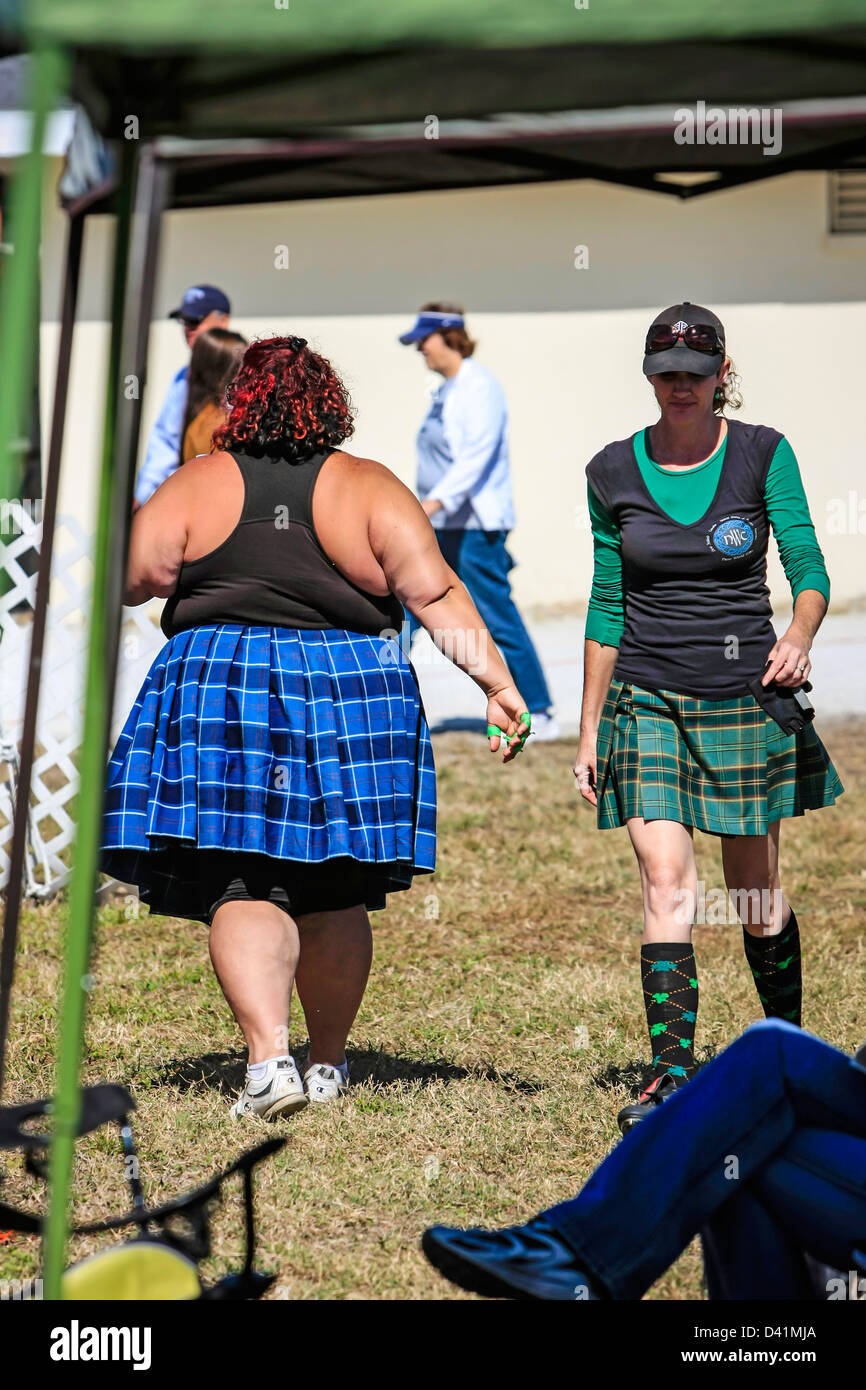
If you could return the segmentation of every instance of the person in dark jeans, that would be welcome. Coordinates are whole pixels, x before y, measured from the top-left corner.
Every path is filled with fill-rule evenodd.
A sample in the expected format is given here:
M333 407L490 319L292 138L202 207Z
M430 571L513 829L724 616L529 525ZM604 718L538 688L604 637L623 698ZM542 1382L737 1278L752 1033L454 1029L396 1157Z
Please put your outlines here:
M436 301L422 306L414 326L399 338L404 345L415 345L430 370L444 378L435 392L417 439L418 463L417 487L421 505L430 518L443 556L464 584L528 703L534 741L556 739L560 732L543 668L529 633L512 596L509 574L516 564L505 544L515 521L510 474L507 407L503 390L494 376L474 359L475 342L469 337L461 307ZM419 627L417 619L407 613L409 647Z
M639 1299L700 1232L703 1242L710 1299L794 1300L829 1296L826 1288L815 1290L813 1260L839 1271L866 1270L866 1044L853 1059L786 1021L770 1019L752 1027L622 1139L575 1198L548 1209L524 1225L498 1231L462 1230L435 1225L424 1232L421 1243L429 1261L455 1284L486 1296L544 1300Z

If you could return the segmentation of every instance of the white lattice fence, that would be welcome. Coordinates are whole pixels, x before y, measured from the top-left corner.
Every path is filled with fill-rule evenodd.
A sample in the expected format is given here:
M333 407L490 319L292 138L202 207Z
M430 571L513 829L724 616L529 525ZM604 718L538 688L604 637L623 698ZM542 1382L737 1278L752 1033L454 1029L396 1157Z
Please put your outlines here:
M57 522L52 570L51 598L44 655L31 798L30 844L25 889L29 896L49 897L62 887L70 874L75 828L71 803L78 792L78 751L81 743L92 571L92 540L71 516L59 516ZM1 888L8 878L17 754L21 734L36 577L26 574L19 557L41 543L41 521L20 503L4 504L1 564L13 587L0 597L0 879ZM157 624L161 604L153 603L134 609L124 608L111 740L116 737L151 661L165 640Z

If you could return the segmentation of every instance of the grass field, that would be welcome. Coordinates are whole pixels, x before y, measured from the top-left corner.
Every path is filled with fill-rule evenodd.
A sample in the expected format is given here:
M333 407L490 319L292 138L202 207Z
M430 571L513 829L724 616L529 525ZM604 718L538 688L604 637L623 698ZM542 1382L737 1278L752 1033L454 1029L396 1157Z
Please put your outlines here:
M279 1275L272 1296L289 1299L432 1299L461 1297L422 1260L417 1240L426 1223L507 1225L573 1193L619 1138L614 1115L642 1078L648 1050L638 976L640 907L635 868L625 831L599 833L573 788L571 743L539 745L505 768L472 736L451 734L435 740L439 799L439 869L374 917L375 956L372 980L350 1043L353 1090L341 1106L312 1109L276 1125L232 1122L227 1108L244 1075L241 1042L210 969L204 927L149 915L123 899L99 909L84 1079L121 1081L135 1093L142 1178L148 1200L163 1199L198 1184L247 1146L278 1132L289 1138L285 1149L258 1172L259 1264ZM864 1037L866 882L866 722L821 729L848 792L837 806L785 824L782 840L783 883L797 910L803 935L807 1028L849 1050ZM63 910L58 904L29 910L23 917L6 1102L47 1093L52 1085ZM736 925L702 925L694 933L702 991L697 1047L704 1057L720 1049L760 1014ZM127 1205L117 1136L105 1131L79 1143L75 1187L77 1220L116 1213ZM241 1250L239 1193L235 1188L215 1216L211 1274L229 1268ZM694 1245L648 1294L653 1299L701 1298L700 1258ZM29 1237L0 1244L0 1279L36 1274L38 1247ZM717 844L697 835L699 871L709 890L723 886ZM15 1158L3 1155L5 1200L34 1195ZM292 1023L292 1051L305 1052L304 1022L297 1008ZM102 1237L75 1240L75 1255L94 1249Z

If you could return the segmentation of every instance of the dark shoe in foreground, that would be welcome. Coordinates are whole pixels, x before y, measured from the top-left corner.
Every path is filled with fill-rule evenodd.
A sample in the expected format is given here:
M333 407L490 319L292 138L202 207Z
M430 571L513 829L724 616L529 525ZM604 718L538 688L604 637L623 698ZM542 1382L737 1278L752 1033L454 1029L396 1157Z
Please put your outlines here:
M540 1216L522 1226L492 1232L478 1229L463 1230L441 1226L430 1227L422 1234L422 1248L429 1261L449 1280L464 1289L491 1298L574 1301L597 1300L600 1295L576 1263L574 1254L551 1225Z
M653 1080L640 1095L637 1101L629 1103L618 1113L617 1122L623 1134L655 1110L655 1108L686 1083L687 1077L679 1078L668 1072Z

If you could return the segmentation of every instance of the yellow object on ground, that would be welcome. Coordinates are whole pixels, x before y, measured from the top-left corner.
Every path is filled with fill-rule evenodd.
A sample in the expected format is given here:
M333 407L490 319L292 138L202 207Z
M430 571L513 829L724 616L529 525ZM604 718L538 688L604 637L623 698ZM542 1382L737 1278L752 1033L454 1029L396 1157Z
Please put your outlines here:
M61 1279L61 1298L66 1301L171 1301L197 1299L202 1292L196 1266L183 1254L157 1242L143 1240L123 1244L94 1254L66 1270Z

